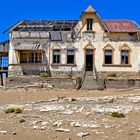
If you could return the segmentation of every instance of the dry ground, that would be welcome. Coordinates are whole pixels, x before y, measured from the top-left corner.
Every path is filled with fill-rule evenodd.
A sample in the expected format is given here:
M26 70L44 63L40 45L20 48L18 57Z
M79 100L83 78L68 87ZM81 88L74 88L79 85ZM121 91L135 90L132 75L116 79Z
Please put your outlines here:
M140 89L118 90L90 91L76 91L72 90L50 89L14 89L12 90L0 90L0 131L7 131L6 135L0 134L0 140L83 140L139 140L140 138ZM19 114L12 113L8 114L4 113L5 109L11 107L18 107L23 108L23 113ZM125 114L125 118L115 118L111 116L111 112L118 110L124 114ZM89 135L81 138L76 134L81 132L88 133ZM70 132L60 132L55 130L59 128L68 129ZM18 121L23 118L26 122L22 124ZM16 135L11 134L16 131Z

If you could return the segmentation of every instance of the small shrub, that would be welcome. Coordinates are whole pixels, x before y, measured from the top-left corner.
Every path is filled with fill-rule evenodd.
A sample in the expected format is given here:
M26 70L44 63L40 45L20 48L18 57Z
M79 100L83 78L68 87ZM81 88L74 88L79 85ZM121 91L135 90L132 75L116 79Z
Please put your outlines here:
M20 108L16 108L14 112L15 112L16 114L21 113L24 111Z
M40 76L43 77L48 77L50 75L46 72L40 72Z
M116 112L112 112L112 116L114 117L121 118L125 118L125 115L122 113Z
M20 119L19 122L22 123L26 122L25 119Z
M5 113L12 113L16 110L13 108L9 108L5 110Z

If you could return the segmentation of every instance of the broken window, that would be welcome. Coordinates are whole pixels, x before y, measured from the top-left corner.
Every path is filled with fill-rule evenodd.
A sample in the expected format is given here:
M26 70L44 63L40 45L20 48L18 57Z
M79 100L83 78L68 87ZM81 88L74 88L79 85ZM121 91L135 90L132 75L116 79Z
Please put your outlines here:
M55 64L59 64L60 62L60 50L58 49L54 50L53 51L53 63Z
M105 64L112 64L112 50L105 50Z
M129 50L121 50L121 64L129 64Z
M92 31L92 29L93 19L87 19L87 29L88 31Z
M20 54L20 63L41 63L42 61L42 55L40 51L36 52L27 52L21 51Z
M75 53L74 49L68 49L67 52L67 64L74 64L75 57Z

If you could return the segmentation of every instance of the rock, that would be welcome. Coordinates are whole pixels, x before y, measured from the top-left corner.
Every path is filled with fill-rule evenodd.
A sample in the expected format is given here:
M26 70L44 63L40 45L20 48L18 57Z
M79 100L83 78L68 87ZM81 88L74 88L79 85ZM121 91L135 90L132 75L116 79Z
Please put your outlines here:
M17 135L17 133L15 132L13 132L12 135Z
M36 120L38 121L33 121L32 125L33 124L34 125L40 122L44 122L41 120Z
M54 131L65 132L69 133L70 131L70 129L69 129L57 128L59 129L54 129L56 130Z
M78 135L76 136L83 137L90 135L88 134L90 133L85 133L81 132L76 134Z
M47 121L43 121L41 124L42 126L43 124L43 126L48 124L48 122Z
M97 128L100 127L96 124L84 124L83 127L90 128Z
M140 132L140 128L136 131Z
M80 107L82 108L78 108L76 111L77 113L80 112L81 113L84 109L86 107Z
M33 126L34 131L35 130L39 129L39 126Z
M58 120L60 121L55 121L57 122L53 123L53 127L61 127L59 126L63 125L63 120Z
M78 122L72 122L71 125L77 127L81 127L83 125L81 124L77 121Z
M45 130L45 127L43 126L42 125L41 130Z
M66 110L62 112L60 112L60 114L69 115L71 115L75 112L72 110L66 109L68 110Z
M61 111L65 110L64 106L52 105L43 105L45 106L41 107L40 112L44 112L53 111Z
M9 132L6 131L0 131L0 135L5 135Z

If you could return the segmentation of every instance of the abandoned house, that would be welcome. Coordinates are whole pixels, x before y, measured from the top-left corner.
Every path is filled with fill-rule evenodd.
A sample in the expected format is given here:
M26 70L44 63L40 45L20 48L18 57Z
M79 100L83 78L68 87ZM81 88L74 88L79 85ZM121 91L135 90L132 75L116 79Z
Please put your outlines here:
M8 59L9 45L9 40L5 40L7 41L0 42L0 85L3 85L3 78L7 77L8 75Z
M9 63L9 77L16 76L16 77L24 75L37 75L41 72L47 72L51 74L51 76L60 77L71 75L74 76L78 76L83 75L83 71L91 71L91 72L95 78L97 76L103 78L109 77L132 78L140 78L140 38L139 27L134 21L128 20L105 20L101 19L96 10L90 5L82 14L79 20L26 20L18 22L6 31L10 34Z

